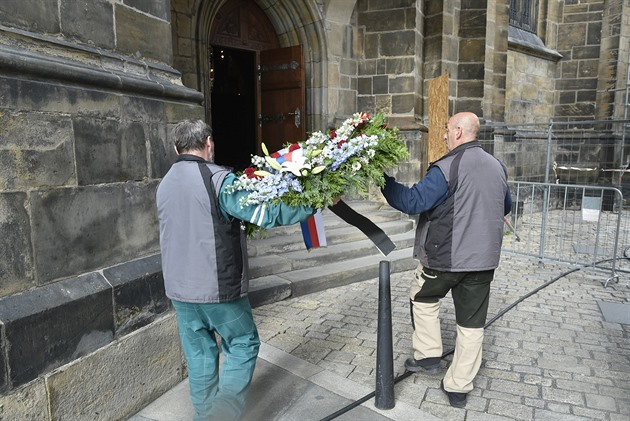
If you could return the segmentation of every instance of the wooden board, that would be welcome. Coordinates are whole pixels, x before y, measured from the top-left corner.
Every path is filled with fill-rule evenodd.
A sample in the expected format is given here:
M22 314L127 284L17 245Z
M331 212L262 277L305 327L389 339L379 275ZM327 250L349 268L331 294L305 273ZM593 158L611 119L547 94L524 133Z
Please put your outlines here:
M428 109L428 137L427 152L428 164L437 160L448 152L447 144L444 140L445 128L448 121L448 74L444 74L436 78L429 80Z

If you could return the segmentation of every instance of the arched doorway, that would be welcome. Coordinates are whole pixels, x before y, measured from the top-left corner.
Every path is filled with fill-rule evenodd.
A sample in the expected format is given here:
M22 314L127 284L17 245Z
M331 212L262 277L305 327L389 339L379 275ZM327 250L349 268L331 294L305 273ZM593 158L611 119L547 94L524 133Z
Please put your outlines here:
M229 0L218 10L211 27L209 39L209 60L210 120L212 124L216 147L216 162L240 170L249 165L251 154L261 153L260 143L264 142L271 151L280 149L284 143L304 140L304 68L300 47L280 49L278 38L270 21L253 0Z

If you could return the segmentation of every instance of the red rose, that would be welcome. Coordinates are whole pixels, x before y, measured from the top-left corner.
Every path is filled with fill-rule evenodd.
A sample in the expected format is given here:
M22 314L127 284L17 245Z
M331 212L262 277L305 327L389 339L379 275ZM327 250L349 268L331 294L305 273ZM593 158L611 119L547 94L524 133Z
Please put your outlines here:
M336 129L335 131L334 129L330 131L330 138L333 139L337 137Z
M257 176L253 173L257 170L253 169L255 168L249 167L244 170L244 174L249 178L251 179L253 178L257 178Z
M347 141L343 140L342 140L338 142L337 145L338 148L341 148L343 144L347 143Z

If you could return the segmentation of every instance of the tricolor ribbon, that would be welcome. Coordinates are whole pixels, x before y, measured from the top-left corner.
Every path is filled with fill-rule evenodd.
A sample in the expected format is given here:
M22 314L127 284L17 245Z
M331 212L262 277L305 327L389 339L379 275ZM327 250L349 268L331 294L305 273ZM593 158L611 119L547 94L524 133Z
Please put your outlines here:
M329 209L344 221L354 226L364 233L375 245L382 254L386 256L397 247L395 245L385 232L370 220L364 216L355 211L341 200L335 204L330 206ZM319 247L327 246L322 214L320 209L306 221L301 223L302 232L305 244L308 250Z
M303 237L306 248L310 250L313 248L324 247L327 245L322 213L321 210L316 210L318 211L306 221L300 223Z

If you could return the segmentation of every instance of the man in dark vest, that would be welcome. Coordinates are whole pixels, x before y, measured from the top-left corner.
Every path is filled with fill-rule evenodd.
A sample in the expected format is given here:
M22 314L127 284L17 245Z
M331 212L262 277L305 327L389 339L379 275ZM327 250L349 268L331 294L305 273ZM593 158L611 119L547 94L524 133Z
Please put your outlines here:
M450 118L444 136L449 152L443 157L430 165L424 178L410 188L397 183L392 177L386 176L386 184L382 190L384 196L392 207L411 215L420 215L415 237L414 258L420 262L410 289L413 331L413 356L405 361L405 368L410 371L438 372L443 351L439 317L440 300L451 290L457 325L456 345L453 360L441 383L441 389L447 394L450 404L455 407L465 407L468 393L473 389L473 381L481 365L483 334L486 320L491 282L499 262L503 233L504 216L510 212L512 203L507 182L507 171L505 165L483 150L477 138L480 127L478 116L469 112L461 112Z
M279 225L290 225L306 219L315 212L312 208L270 204L241 206L239 200L247 191L224 194L222 189L236 181L236 176L229 170L214 164L214 145L211 129L204 121L187 121L176 124L172 132L178 158L158 186L156 197L159 223L163 274L166 294L172 301L176 314L181 343L188 367L190 393L195 412L194 420L238 420L242 414L254 370L260 342L248 299L247 248L241 221L255 221L257 225L267 228ZM216 335L220 336L224 361L219 368L219 348Z

